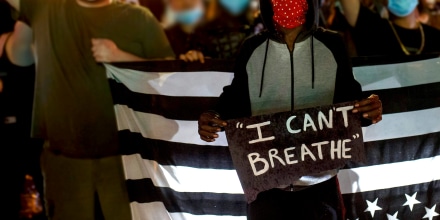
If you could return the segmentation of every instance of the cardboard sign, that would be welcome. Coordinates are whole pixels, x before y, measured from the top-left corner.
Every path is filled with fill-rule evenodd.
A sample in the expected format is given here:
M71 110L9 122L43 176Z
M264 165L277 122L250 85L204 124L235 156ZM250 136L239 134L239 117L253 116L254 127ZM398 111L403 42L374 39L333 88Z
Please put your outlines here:
M314 174L343 167L347 161L365 162L365 157L360 117L360 115L351 113L355 103L351 102L294 111L230 120L225 130L234 165L236 169L248 203L255 200L259 192L278 187L289 185L302 176Z

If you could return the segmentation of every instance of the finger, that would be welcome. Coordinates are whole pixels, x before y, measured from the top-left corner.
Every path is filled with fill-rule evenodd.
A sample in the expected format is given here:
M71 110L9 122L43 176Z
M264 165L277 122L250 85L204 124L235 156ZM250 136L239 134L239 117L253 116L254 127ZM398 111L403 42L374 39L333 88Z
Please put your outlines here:
M192 51L189 51L188 53L188 57L191 62L197 61L198 60L198 56L196 52Z
M217 132L218 132L217 128L210 126L201 126L203 127L199 127L198 134L199 132L199 135L211 138L218 138L218 136Z
M381 100L373 98L368 98L356 103L355 106L355 107L352 111L353 113L362 112L360 113L368 112L375 108L378 108L382 106Z
M201 139L207 142L214 142L215 140L216 139L212 139L208 137L202 136L200 136Z
M95 61L98 62L104 62L103 58L100 56L95 56Z
M199 51L196 52L196 53L198 60L200 60L201 63L204 63L205 61L203 53Z
M367 99L362 100L359 102L355 103L355 107L361 107L367 105L368 105L373 102L380 101L379 96L378 96L374 94L370 95Z
M92 38L91 41L92 45L96 45L96 44L100 43L100 39L98 38Z
M376 124L382 120L382 115L379 116L379 117L373 120L372 121L373 124Z
M370 111L364 113L363 116L364 118L368 118L372 120L379 118L382 114L382 108L380 107L378 108L376 108Z
M216 140L215 139L219 137L217 133L213 132L209 132L209 131L203 129L209 129L205 127L206 128L199 128L198 132L200 136L200 138L203 140L211 142Z
M381 104L379 103L374 103L368 106L365 106L361 108L358 108L358 112L362 114L364 118L374 118L381 114L382 114Z
M214 118L210 120L209 124L212 126L222 128L226 126L227 126L227 122L218 118Z
M180 54L179 57L179 59L184 61L187 62L188 62L188 60L185 54Z

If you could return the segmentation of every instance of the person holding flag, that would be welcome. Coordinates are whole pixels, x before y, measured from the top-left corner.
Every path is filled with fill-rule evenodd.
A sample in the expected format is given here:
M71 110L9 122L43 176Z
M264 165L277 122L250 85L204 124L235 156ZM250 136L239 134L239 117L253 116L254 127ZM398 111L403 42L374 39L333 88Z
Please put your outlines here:
M216 108L202 113L199 118L199 134L201 139L208 142L213 142L219 137L217 133L221 131L227 124L225 120L230 119L276 113L357 100L353 113L362 114L364 126L382 121L382 105L378 96L374 94L363 99L360 85L354 78L349 58L343 40L339 34L322 28L316 25L318 6L313 0L260 0L260 8L266 31L248 39L242 45L236 61L233 80L231 85L225 87ZM248 220L283 219L332 219L345 220L344 207L339 188L337 177L338 170L331 169L321 173L303 176L286 186L281 186L259 193L256 199L248 205Z

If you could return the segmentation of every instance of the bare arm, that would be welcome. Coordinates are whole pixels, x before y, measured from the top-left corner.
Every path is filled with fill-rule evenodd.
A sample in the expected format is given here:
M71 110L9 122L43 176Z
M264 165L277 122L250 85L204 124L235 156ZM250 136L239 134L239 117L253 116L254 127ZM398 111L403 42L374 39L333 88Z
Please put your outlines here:
M6 43L6 52L11 62L16 65L21 66L28 66L34 63L34 59L33 55L32 46L33 39L32 38L32 32L31 28L24 23L19 21L17 21L15 25L14 30L11 35L8 39Z
M353 28L356 24L360 9L360 0L339 0L342 6L343 10L344 13L343 13L348 23L349 23Z
M141 61L145 61L146 59L137 56L124 51L119 49L115 43L112 40L99 38L95 38L93 39L92 40L92 52L94 57L97 62L118 62Z
M10 5L18 11L19 11L20 7L20 0L6 0Z

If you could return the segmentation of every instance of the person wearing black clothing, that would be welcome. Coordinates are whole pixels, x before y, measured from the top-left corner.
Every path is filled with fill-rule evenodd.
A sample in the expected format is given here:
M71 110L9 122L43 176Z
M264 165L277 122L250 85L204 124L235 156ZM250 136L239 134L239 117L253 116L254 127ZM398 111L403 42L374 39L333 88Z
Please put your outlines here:
M362 94L361 85L355 80L347 52L342 38L338 33L316 26L316 15L318 8L313 0L260 0L261 17L268 30L245 40L240 49L235 64L233 82L224 88L216 107L201 114L198 121L200 138L207 142L212 142L219 137L218 133L227 125L227 119L255 116L296 110L357 100L353 113L360 113L365 126L382 121L382 106L379 98L376 94L364 99ZM271 189L259 193L256 199L248 204L248 220L283 219L299 219L316 220L320 219L344 220L344 206L340 192L337 178L338 168L316 173L309 173L299 178L291 178L290 184L277 186Z
M21 22L15 20L9 4L5 2L0 2L0 77L3 87L0 91L0 145L2 149L2 156L14 159L10 160L3 160L3 176L6 180L2 182L4 189L3 197L4 201L0 217L1 219L16 220L20 219L20 212L27 208L21 206L20 193L24 191L25 174L32 175L36 187L39 192L40 197L36 198L42 201L43 189L43 182L39 158L42 148L42 140L35 139L30 137L33 96L33 92L35 77L35 67L30 47L31 39L19 36L19 33L26 33L31 30ZM33 219L45 219L44 211L40 210L39 214L35 213L26 213L29 214L34 214Z
M220 0L216 1L211 1L209 11L210 9L213 15L211 18L207 17L207 22L202 25L195 30L195 49L202 52L205 57L217 59L235 59L239 49L244 40L255 33L255 18L251 12L250 5L248 0Z
M361 5L359 0L340 0L344 10L344 14L352 27L352 34L358 56L373 56L396 55L412 55L436 53L440 53L440 30L428 25L423 24L417 20L417 0L405 1L388 0L388 9L390 12L390 19L381 18L379 14L375 13ZM395 7L397 5L400 7Z
M167 10L173 20L174 21L166 21L166 23L172 23L164 29L173 50L177 57L177 58L191 50L195 50L195 41L198 39L195 39L195 30L202 21L205 14L205 5L202 0L168 0L167 5Z

